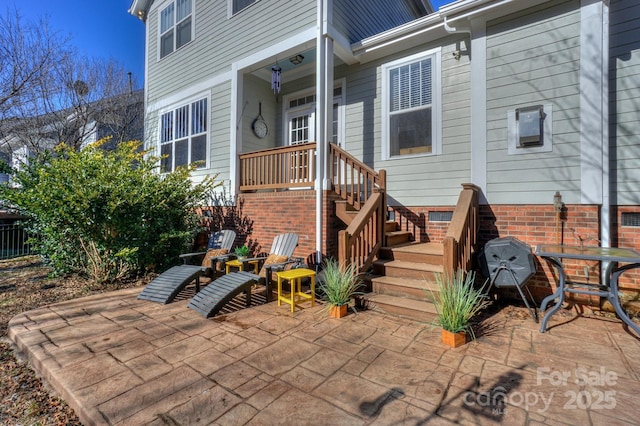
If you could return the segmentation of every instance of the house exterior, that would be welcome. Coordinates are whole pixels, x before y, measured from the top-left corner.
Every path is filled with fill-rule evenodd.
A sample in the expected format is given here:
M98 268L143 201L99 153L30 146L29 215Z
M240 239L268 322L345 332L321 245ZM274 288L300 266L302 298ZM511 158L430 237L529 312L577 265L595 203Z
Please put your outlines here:
M104 138L111 137L106 147L111 148L121 141L142 140L144 133L144 123L143 90L130 91L132 92L94 101L82 106L78 106L79 112L74 108L59 109L50 113L28 117L14 117L0 121L0 159L12 168L17 170L28 164L29 158L42 152L49 151L62 142L79 149ZM6 182L10 179L8 174L0 173L0 182Z
M514 236L532 246L542 243L583 244L640 248L640 221L639 160L640 54L640 7L635 0L459 0L434 11L428 1L238 0L133 0L129 12L146 22L146 69L145 74L146 146L166 156L161 168L167 172L183 164L200 161L194 180L216 173L233 200L242 200L244 213L255 222L253 237L265 244L278 232L296 232L301 236L296 256L332 255L338 250L337 231L345 226L336 217L328 146L332 143L374 170L385 170L386 202L390 216L418 242L443 240L463 182L479 188L479 245L495 237ZM304 174L287 178L294 188L261 190L261 176L251 178L244 159L254 153L300 146L315 141L309 158L291 154ZM548 266L541 264L534 281L545 295L554 279ZM572 272L587 279L600 274L597 264ZM624 287L637 295L640 279L630 273Z

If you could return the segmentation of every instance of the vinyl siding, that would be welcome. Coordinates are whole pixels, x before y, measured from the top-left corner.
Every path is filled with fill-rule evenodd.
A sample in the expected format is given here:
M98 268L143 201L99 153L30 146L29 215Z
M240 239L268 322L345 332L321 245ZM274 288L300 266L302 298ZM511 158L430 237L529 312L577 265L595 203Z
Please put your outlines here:
M460 192L460 184L470 181L470 108L469 57L464 54L458 62L452 54L460 40L460 35L444 40L438 40L436 44L410 50L387 57L383 60L361 66L350 67L347 71L341 70L335 74L347 74L346 149L371 167L387 170L387 191L390 203L408 206L433 205L454 205ZM401 158L381 161L382 135L381 131L382 109L381 99L382 83L381 66L388 62L442 46L442 155Z
M315 26L316 14L316 2L309 0L260 1L228 19L227 1L195 0L195 37L191 42L162 59L158 61L158 12L167 2L157 3L151 8L147 24L150 35L148 53L149 57L148 84L147 88L149 99L157 99L229 70L233 62L276 43L308 28Z
M360 0L340 1L336 0L333 4L334 22L334 26L341 32L346 35L352 44L363 39L416 19L421 16L416 15L409 5L407 0Z
M166 107L167 99L179 99L183 96L190 96L197 84L230 73L232 63L315 25L316 15L316 1L298 0L260 1L229 19L226 1L195 0L195 36L191 42L158 61L158 12L168 4L163 1L152 6L147 23L147 29L149 33L147 98L150 105L158 104ZM219 180L224 180L227 190L230 184L230 147L232 98L231 81L223 78L223 82L204 91L210 90L209 168L193 172L195 182L207 174L218 173ZM248 74L244 76L246 108L240 121L244 152L275 145L277 130L273 125L278 114L273 103L273 93L269 91L269 83ZM263 115L269 124L269 136L261 141L253 135L251 125L258 113L260 99L268 100L263 105ZM158 111L152 111L148 116L149 129L147 143L153 147L158 141Z
M580 15L578 1L556 1L487 23L487 198L490 203L503 204L535 204L551 202L555 191L560 191L566 203L575 203L580 201L580 140L579 127ZM517 108L538 104L553 104L553 151L518 155L508 155L507 132L507 113Z
M610 3L610 56L609 60L610 78L610 145L611 149L610 158L612 185L612 203L620 205L640 205L640 170L638 163L640 156L640 126L637 121L640 114L640 7L636 0L617 0Z

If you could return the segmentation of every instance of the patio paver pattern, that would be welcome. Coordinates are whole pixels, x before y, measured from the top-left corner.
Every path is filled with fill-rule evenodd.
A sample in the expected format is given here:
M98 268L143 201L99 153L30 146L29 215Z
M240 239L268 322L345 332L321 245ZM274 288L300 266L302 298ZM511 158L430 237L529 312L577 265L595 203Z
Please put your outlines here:
M130 289L61 303L17 315L10 323L9 336L36 369L75 410L84 424L139 425L143 424L290 425L553 424L637 424L640 404L640 340L626 331L620 321L594 318L553 317L548 333L542 334L528 315L522 318L499 313L487 320L480 338L457 349L447 349L441 342L438 328L372 311L359 312L338 320L323 316L320 306L304 305L293 314L273 302L207 320L186 306L187 300L165 305L136 300L139 289Z

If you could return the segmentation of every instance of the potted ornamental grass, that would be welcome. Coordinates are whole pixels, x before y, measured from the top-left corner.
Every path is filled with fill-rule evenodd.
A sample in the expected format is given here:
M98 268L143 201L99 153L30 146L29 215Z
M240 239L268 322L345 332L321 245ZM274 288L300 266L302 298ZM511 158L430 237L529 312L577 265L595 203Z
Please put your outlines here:
M246 259L250 253L250 252L249 248L245 245L237 247L234 250L234 254L236 255L237 259L241 261Z
M363 285L362 275L358 271L357 265L340 263L334 259L330 259L325 262L323 273L323 278L319 285L319 288L323 295L323 299L326 303L327 309L331 317L336 318L341 318L347 314L348 305L354 296L362 293L360 289Z
M458 270L452 274L436 274L436 280L437 294L433 294L433 302L438 315L434 324L442 328L442 342L452 347L456 347L465 344L468 338L475 339L475 335L472 326L472 318L489 305L490 301L484 292L484 285L479 288L475 288L475 272L471 271L465 274L463 270Z

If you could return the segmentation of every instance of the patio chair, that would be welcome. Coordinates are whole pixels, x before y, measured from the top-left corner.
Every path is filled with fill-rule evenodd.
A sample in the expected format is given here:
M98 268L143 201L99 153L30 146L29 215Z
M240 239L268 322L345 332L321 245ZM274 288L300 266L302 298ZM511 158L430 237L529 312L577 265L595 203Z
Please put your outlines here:
M173 301L178 294L190 283L195 280L196 292L200 291L200 277L204 275L213 278L216 268L218 262L223 261L228 258L228 254L234 242L236 235L235 231L231 230L222 230L211 234L206 252L197 252L182 254L180 256L183 260L183 264L172 267L157 277L142 290L137 299L146 300L167 304ZM195 258L197 256L204 256L201 265L188 264L189 259Z
M286 233L275 237L268 256L244 259L243 262L249 262L253 260L260 260L262 265L258 274L251 273L243 270L224 275L210 283L192 298L187 306L208 318L215 315L236 296L242 292L246 293L246 306L249 307L251 302L251 289L254 284L262 284L266 286L266 302L270 301L272 273L281 270L288 264L293 263L292 256L295 249L298 244L298 234Z

